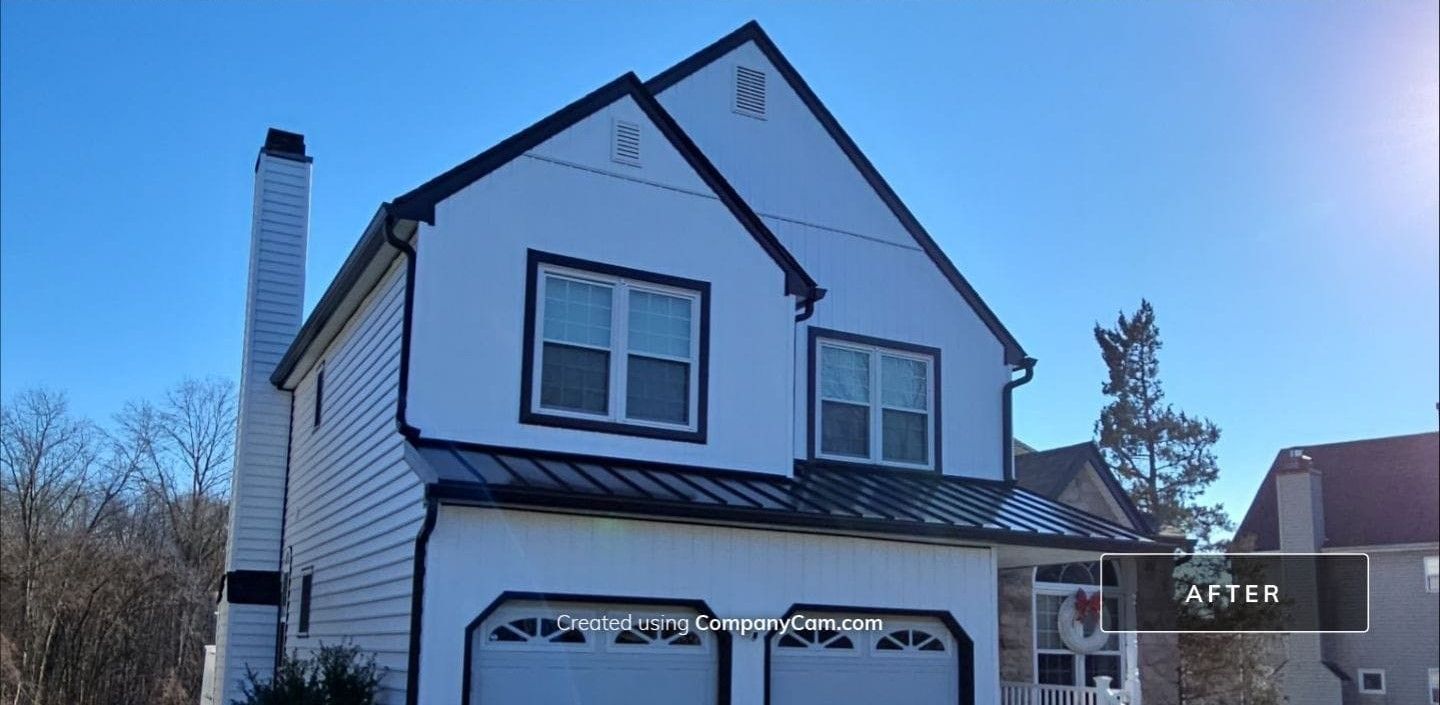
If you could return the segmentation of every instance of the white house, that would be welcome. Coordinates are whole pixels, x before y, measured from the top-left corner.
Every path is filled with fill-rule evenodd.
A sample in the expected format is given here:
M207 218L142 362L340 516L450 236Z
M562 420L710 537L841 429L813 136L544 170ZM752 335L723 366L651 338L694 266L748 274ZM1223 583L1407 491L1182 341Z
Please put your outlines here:
M380 208L310 316L300 323L311 160L299 135L272 130L258 160L238 450L226 581L219 602L214 701L229 703L246 668L269 670L278 653L347 640L375 654L388 671L386 703L449 705L596 703L1000 703L999 578L1007 568L1096 560L1101 552L1153 549L1147 527L1089 513L1019 486L1012 475L1010 396L1035 365L756 23L749 24L646 82L628 73ZM794 617L791 630L713 621Z

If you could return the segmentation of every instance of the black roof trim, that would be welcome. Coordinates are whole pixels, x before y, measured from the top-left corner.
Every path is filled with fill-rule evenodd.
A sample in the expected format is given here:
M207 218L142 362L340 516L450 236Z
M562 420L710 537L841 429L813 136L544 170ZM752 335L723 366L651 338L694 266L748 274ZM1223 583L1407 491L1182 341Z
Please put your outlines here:
M436 204L601 109L626 96L633 98L671 144L714 192L786 275L786 293L808 300L816 297L816 283L696 146L632 72L625 74L497 144L489 149L393 200L393 213L397 218L434 223Z
M785 274L785 294L816 302L825 295L822 289L705 156L632 72L617 78L474 157L381 206L270 377L272 383L281 386L367 268L370 260L387 244L383 229L387 214L394 219L421 221L434 224L434 205L604 107L626 96L632 97L661 132Z
M279 388L290 374L350 293L372 261L387 244L384 230L388 204L382 204L343 263L270 376L271 383Z
M1145 535L1007 483L951 476L872 470L797 468L794 476L709 468L418 438L412 445L434 475L426 494L443 502L471 505L617 513L673 519L727 522L899 536L1122 552L1154 548Z
M753 41L777 69L875 191L963 298L1004 346L1006 364L1017 365L1027 356L1023 348L924 228L819 98L756 21L752 20L741 27L647 81L645 86L656 95L747 42Z

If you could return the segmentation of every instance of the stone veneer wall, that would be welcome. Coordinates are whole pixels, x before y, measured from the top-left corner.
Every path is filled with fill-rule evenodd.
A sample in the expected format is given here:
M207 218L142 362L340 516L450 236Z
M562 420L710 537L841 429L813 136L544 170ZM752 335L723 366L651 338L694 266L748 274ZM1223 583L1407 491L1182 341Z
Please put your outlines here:
M1139 666L1142 698L1144 705L1179 705L1179 659L1178 634L1166 634L1143 633L1138 635L1137 647Z
M1033 567L1000 570L998 590L999 600L1000 674L1001 681L1029 683L1034 682L1034 673L1032 609L1033 589Z

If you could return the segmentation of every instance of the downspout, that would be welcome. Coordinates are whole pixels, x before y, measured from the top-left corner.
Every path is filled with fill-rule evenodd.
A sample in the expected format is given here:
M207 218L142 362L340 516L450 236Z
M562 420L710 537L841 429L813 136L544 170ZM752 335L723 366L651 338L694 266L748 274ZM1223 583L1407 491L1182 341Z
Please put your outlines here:
M412 576L412 597L411 604L409 649L407 665L406 705L418 705L418 690L420 670L420 652L425 579L428 542L435 526L438 514L438 501L430 496L427 489L425 500L426 512L423 523L416 538Z
M406 259L406 277L404 297L396 410L395 414L396 428L407 441L419 440L421 431L408 422L407 411L409 374L417 259L414 247L395 233L396 218L389 203L384 205L383 234L388 244L395 248ZM418 705L421 636L428 543L438 517L438 502L427 490L424 497L425 517L415 539L413 560L408 653L407 658L406 705Z
M288 499L293 441L295 399L293 390L289 391L290 401L289 423L287 433L285 474L282 497L280 534L281 538L278 562L281 592L276 621L276 652L273 666L272 677L278 674L283 659L288 627L288 595L285 591L287 587L284 577L288 572L285 558L286 550L286 532L288 520Z
M1014 389L1030 382L1034 376L1034 370L1037 360L1031 357L1025 357L1015 366L1024 373L1020 378L1012 379L1004 385L1002 393L1002 465L1003 477L1006 482L1014 481L1013 412L1012 394Z
M391 210L391 205L387 203L382 206L385 214L382 225L384 237L388 243L399 251L406 261L406 276L402 326L396 411L396 427L407 440L417 440L420 436L420 430L407 422L408 383L416 270L416 251L409 243L395 234L396 219Z

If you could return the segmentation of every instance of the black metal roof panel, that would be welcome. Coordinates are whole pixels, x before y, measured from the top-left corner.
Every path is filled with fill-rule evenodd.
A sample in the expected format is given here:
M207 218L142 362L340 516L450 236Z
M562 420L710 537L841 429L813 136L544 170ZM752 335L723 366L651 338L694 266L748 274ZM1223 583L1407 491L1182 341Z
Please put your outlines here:
M1149 537L1010 483L908 471L854 469L797 462L795 477L539 451L513 449L424 439L415 442L416 451L428 467L429 493L442 501L493 506L537 506L686 519L711 520L1055 547L1124 551L1150 544Z

